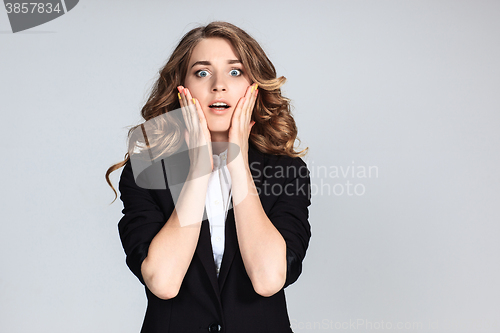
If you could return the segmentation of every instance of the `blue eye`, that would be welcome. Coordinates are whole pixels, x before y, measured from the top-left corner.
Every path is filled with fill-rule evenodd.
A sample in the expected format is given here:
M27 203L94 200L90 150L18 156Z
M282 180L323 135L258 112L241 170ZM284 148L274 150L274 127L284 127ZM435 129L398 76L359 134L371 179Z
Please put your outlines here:
M200 77L206 77L208 74L209 73L205 70L200 70L195 73L195 74Z
M229 72L232 73L229 75L234 76L238 76L242 74L242 71L239 69L233 69ZM236 75L233 75L234 72L236 72Z

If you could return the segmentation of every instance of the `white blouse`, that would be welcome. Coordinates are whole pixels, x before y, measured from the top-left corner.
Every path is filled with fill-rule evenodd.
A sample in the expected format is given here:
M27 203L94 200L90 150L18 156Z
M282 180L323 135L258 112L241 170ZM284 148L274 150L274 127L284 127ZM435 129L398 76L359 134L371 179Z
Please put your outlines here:
M214 167L209 179L205 204L210 227L211 240L214 259L217 275L218 277L224 251L225 233L225 222L231 199L231 177L226 165L227 153L227 149L218 155L213 155L213 161Z

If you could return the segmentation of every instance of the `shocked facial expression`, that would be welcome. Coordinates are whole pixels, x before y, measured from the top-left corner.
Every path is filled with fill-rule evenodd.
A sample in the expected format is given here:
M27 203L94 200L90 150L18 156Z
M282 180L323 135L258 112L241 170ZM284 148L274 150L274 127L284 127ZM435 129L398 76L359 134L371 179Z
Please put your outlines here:
M200 41L195 47L190 59L184 85L199 102L206 118L208 128L213 136L222 137L227 137L231 122L232 116L240 98L244 96L247 88L252 84L240 60L230 42L222 38L208 38Z

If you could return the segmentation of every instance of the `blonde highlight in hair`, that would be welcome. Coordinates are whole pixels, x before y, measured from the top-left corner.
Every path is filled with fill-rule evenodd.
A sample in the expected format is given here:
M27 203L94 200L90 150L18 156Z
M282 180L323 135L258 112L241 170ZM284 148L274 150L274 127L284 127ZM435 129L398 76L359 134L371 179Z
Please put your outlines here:
M297 138L297 128L291 112L290 100L281 94L281 88L287 79L283 76L278 77L274 66L256 40L239 27L227 22L215 21L205 26L194 28L183 36L164 67L159 71L159 76L152 89L148 99L141 111L144 123L131 128L128 133L128 140L129 150L125 155L124 160L111 166L107 171L105 177L107 182L114 192L116 201L117 193L108 176L114 171L124 166L129 159L133 149L137 144L133 134L141 128L141 132L145 132L144 124L148 122L154 122L153 136L149 131L148 136L144 135L146 146L153 152L151 156L165 156L178 150L184 142L183 136L184 126L182 119L169 112L180 108L177 92L177 86L183 85L188 69L189 61L195 47L201 40L209 38L223 38L230 42L252 81L258 84L259 90L251 119L255 121L250 134L249 140L260 152L276 155L287 155L293 157L301 157L307 153L308 148L297 152L294 148L294 144Z

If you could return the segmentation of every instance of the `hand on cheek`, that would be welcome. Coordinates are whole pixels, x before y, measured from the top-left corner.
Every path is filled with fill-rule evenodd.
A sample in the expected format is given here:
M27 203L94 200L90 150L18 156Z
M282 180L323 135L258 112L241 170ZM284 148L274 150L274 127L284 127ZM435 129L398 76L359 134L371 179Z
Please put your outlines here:
M189 149L189 154L191 165L191 170L197 175L203 175L209 173L213 170L213 164L211 140L211 136L208 128L206 119L200 104L196 99L192 97L188 89L181 86L177 87L179 91L178 95L181 108L186 127L184 134L185 139Z
M235 155L239 153L233 149L229 149L228 154L228 161L232 161L228 165L228 169L231 171L236 165L241 166L248 166L248 142L251 129L256 122L251 120L252 113L255 105L256 97L258 92L256 83L247 88L245 95L239 100L232 117L229 132L229 142L237 145L240 149L241 154Z

